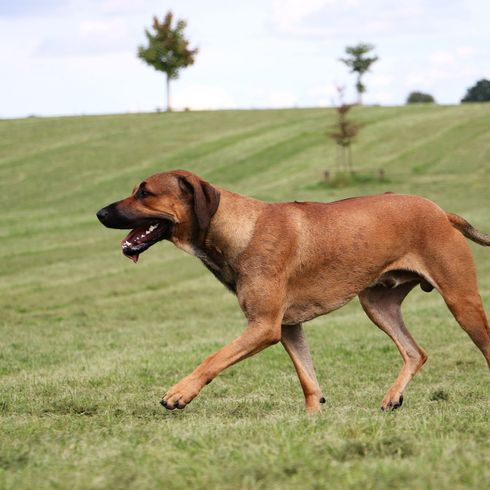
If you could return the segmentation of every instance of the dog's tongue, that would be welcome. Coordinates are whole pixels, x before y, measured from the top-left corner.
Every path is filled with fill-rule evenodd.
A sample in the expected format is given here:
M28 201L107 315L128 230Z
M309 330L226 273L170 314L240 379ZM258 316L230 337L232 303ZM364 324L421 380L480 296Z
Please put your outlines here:
M126 257L130 259L135 263L137 263L139 258L139 253L133 251L132 246L131 237L136 230L137 232L137 229L135 229L130 232L121 242L121 248L122 254Z
M121 242L121 248L123 255L129 258L135 263L137 263L141 252L145 251L152 243L152 239L158 231L159 225L155 224L153 225L146 225L133 229Z
M139 258L139 254L132 255L128 255L124 254L124 251L123 254L130 259L136 264L137 263Z

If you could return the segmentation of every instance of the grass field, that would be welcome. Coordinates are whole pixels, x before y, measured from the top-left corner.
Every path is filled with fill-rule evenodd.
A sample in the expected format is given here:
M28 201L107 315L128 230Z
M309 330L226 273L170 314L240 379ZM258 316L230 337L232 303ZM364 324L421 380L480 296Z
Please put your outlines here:
M165 412L157 402L164 391L193 369L205 357L239 334L246 324L234 297L197 261L165 242L143 254L137 267L121 255L118 244L125 232L104 229L95 219L96 209L126 195L139 180L154 172L176 168L189 169L222 186L266 200L328 200L389 190L420 194L467 218L475 226L490 233L490 104L453 107L356 108L353 116L365 125L353 152L358 170L383 168L389 180L330 190L321 184L323 169L334 167L335 147L324 135L335 114L328 110L234 111L12 120L0 122L0 272L0 487L16 489L70 488L271 489L457 489L490 487L490 376L482 355L452 318L437 293L412 292L404 309L407 326L429 354L428 362L409 387L401 410L382 414L378 407L385 391L397 375L402 360L392 342L367 319L356 300L340 310L307 324L306 331L327 403L321 413L310 417L303 410L303 396L292 365L279 344L224 372L183 411ZM472 244L486 309L490 314L490 250Z

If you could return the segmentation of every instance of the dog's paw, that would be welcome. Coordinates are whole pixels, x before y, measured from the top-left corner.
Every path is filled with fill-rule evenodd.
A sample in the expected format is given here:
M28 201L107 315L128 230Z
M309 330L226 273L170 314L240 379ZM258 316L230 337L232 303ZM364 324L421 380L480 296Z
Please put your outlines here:
M306 396L305 401L305 407L308 413L313 413L318 412L321 408L321 404L327 403L325 397L321 394L313 394L311 395Z
M202 387L202 385L194 380L190 380L185 378L172 387L166 392L159 403L168 410L182 409L196 397Z
M388 392L385 396L382 402L381 407L381 411L388 411L395 410L402 406L404 398L402 393L392 393Z

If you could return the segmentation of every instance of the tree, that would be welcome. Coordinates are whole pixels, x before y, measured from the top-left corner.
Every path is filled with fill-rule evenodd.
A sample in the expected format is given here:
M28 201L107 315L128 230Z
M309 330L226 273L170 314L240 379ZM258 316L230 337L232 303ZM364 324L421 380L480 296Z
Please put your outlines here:
M167 104L167 111L171 111L170 98L170 80L178 78L180 70L194 63L198 48L192 49L189 48L189 42L184 35L184 31L187 25L184 20L177 20L175 26L172 27L173 15L169 10L161 23L156 16L153 19L153 34L146 28L145 32L149 46L140 46L138 49L138 57L158 71L164 72L166 76Z
M360 43L355 46L346 46L345 51L348 57L338 59L341 61L349 68L351 73L357 73L356 89L358 94L358 103L362 105L362 94L366 92L366 88L362 81L363 75L370 69L371 65L379 59L376 55L372 57L365 56L374 49L373 45L365 43Z
M481 79L472 87L468 88L466 94L461 101L462 103L469 102L481 102L490 101L490 81L486 79Z
M359 125L358 125L347 119L347 115L353 105L344 103L344 98L345 86L338 86L336 87L338 94L339 104L336 108L337 114L337 121L334 127L334 131L327 134L337 143L337 162L339 170L342 172L349 171L353 173L351 145L359 130Z
M410 93L408 97L406 102L407 104L422 103L435 103L435 99L432 95L417 91L415 91Z

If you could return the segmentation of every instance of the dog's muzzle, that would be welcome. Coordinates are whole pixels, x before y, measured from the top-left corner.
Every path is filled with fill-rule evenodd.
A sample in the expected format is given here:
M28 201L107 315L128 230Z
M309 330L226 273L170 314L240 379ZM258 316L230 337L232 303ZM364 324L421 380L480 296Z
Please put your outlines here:
M115 202L101 209L96 213L97 217L102 224L108 228L123 229L132 229L122 241L121 246L122 253L136 263L140 254L159 241L169 237L172 223L167 219L155 217L141 217L129 216L120 210L119 202Z
M100 222L105 226L109 228L122 229L131 229L139 225L136 221L133 217L128 216L120 211L118 207L118 202L109 205L99 210L96 215Z

